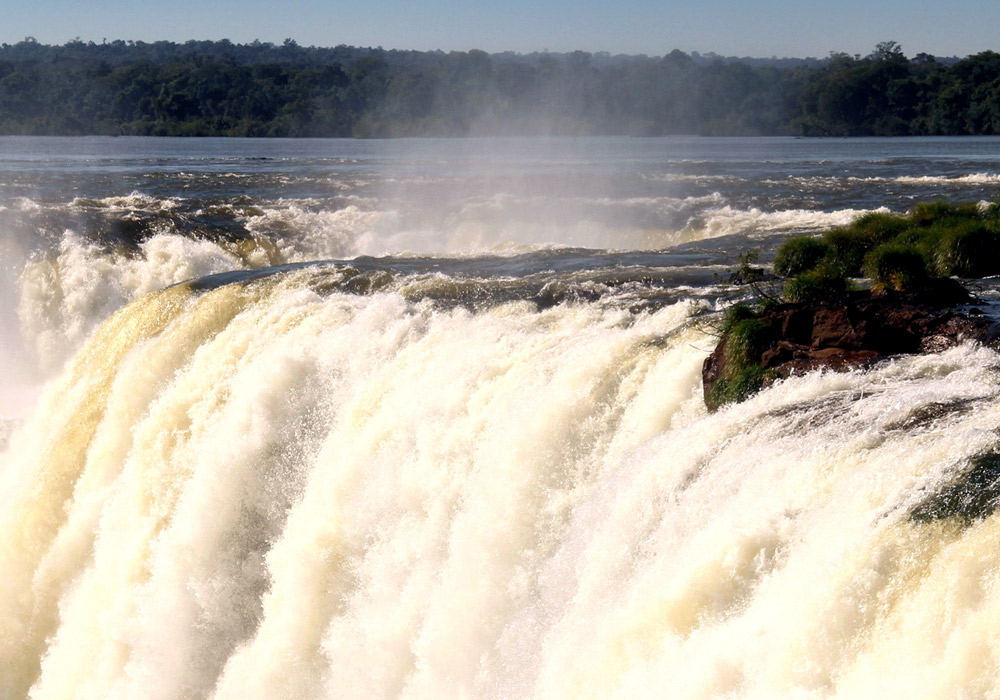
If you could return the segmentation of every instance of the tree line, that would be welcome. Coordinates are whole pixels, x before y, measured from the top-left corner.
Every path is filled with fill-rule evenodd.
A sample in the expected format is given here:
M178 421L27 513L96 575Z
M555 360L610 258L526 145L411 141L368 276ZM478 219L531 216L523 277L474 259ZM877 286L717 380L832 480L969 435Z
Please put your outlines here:
M1000 54L988 51L960 59L939 59L923 53L909 59L895 42L882 42L867 56L838 53L823 59L732 59L673 51L661 57L585 53L488 54L484 52L417 52L340 46L332 48L302 47L294 42L234 44L229 41L70 43L49 47L29 38L16 44L0 44L0 133L46 135L171 135L204 136L372 137L550 134L863 136L1000 134Z

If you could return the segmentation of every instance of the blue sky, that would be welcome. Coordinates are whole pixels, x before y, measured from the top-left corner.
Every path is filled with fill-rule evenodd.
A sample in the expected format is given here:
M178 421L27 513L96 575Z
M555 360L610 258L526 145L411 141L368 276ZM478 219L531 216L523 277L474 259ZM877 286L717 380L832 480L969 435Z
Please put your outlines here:
M661 55L675 49L745 56L826 56L832 51L868 54L879 41L896 40L909 57L919 52L963 56L1000 47L995 28L1000 25L1000 3L969 0L903 2L899 0L839 0L819 3L785 0L687 0L680 2L645 0L596 1L592 0L507 0L471 3L458 0L401 0L334 2L315 0L177 0L167 3L104 0L85 3L78 0L0 0L0 42L15 43L29 35L44 43L62 44L76 37L86 41L125 39L148 41L228 38L238 44L256 39L278 43L289 37L304 45L333 46L339 44L425 50L465 50L477 47L489 51L581 50Z

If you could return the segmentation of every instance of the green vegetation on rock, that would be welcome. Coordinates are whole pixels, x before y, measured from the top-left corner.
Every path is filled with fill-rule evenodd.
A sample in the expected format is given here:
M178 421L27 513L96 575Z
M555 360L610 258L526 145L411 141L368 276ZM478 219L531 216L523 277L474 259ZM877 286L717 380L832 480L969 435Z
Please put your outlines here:
M731 403L739 403L749 398L762 389L765 378L765 371L759 365L749 365L716 380L711 386L705 397L706 405L712 412L722 406Z
M734 277L751 286L757 301L737 304L727 310L719 327L719 343L702 368L705 405L712 411L727 403L743 401L776 377L819 367L843 368L863 365L875 358L902 352L916 352L925 334L938 333L954 342L967 337L984 337L985 330L951 309L970 300L967 290L950 276L974 277L1000 274L1000 205L933 203L916 205L909 214L869 213L847 226L836 227L819 236L789 238L775 254L774 269L779 278L767 280L762 271L751 275L754 253L740 255L740 267ZM862 274L871 279L870 292L859 291L853 278ZM942 498L947 510L961 494ZM943 330L956 319L960 321L951 331Z
M868 212L849 225L835 228L824 234L823 238L829 245L831 249L830 261L840 267L846 275L857 276L861 274L865 256L876 246L892 240L907 228L904 218L897 215L881 212Z
M735 321L729 328L726 334L727 345L726 350L727 361L736 368L742 368L755 361L773 340L771 326L756 316L752 316Z
M843 300L850 288L849 280L837 269L827 268L818 268L802 272L786 281L783 292L783 297L785 301L796 303L816 304L823 303L837 303Z
M872 281L872 288L876 291L909 291L916 288L927 279L927 266L924 258L915 247L901 243L891 242L879 245L866 256L863 268L864 272Z
M774 262L774 270L776 274L786 277L793 276L814 268L826 257L830 255L831 249L830 243L822 239L810 236L800 236L787 240L777 252Z
M1000 273L1000 227L986 225L985 222L971 221L961 223L940 237L934 261L936 271L943 276L982 277Z
M756 311L746 304L736 304L726 310L720 330L721 334L720 346L722 350L718 376L706 393L705 400L711 411L725 404L743 401L759 391L768 377L768 373L759 365L759 357L774 341L773 329L767 322L761 319Z
M913 290L929 277L980 277L1000 274L1000 207L995 204L985 207L977 203L930 202L918 204L906 215L878 212L868 213L849 225L834 228L817 237L798 237L789 239L777 250L774 266L776 274L787 278L782 296L788 301L816 303L821 301L838 302L850 288L847 278L865 275L871 279L874 292Z

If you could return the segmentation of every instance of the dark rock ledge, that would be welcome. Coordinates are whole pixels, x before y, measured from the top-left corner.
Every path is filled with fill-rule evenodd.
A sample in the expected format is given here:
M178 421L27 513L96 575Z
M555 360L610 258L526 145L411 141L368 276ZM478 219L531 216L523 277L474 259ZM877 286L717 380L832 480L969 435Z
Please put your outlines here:
M929 279L918 291L875 294L869 291L850 292L841 303L783 303L771 305L753 313L753 338L726 333L703 364L703 385L706 404L711 411L725 403L742 400L777 379L818 369L841 371L867 367L885 358L897 355L939 351L968 340L995 345L1000 335L998 324L971 305L973 300L962 286L951 278Z

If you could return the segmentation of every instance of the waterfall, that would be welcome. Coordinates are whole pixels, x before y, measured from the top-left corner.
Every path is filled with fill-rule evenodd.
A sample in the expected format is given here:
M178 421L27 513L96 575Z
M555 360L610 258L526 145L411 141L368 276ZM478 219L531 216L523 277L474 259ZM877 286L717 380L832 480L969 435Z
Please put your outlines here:
M997 354L968 344L941 354L897 359L866 373L812 374L779 383L745 403L708 415L701 401L700 366L713 339L692 301L638 313L599 299L539 307L517 299L474 308L404 295L395 287L363 295L326 288L322 271L308 268L206 288L184 283L141 297L112 315L45 388L35 410L12 435L0 467L0 698L557 698L990 697L998 691L1000 529L988 498L974 513L948 498L998 449Z

